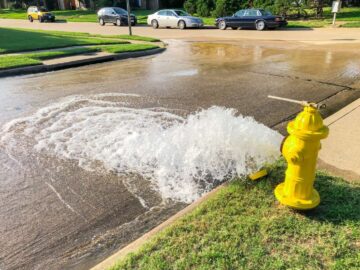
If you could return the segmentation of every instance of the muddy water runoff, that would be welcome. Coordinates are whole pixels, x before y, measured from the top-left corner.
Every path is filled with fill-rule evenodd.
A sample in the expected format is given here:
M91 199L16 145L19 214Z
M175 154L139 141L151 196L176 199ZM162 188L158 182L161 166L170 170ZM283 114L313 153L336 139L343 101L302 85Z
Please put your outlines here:
M51 73L20 77L0 79L0 122L2 126L0 148L0 269L86 269L150 229L226 179L252 171L262 164L276 158L281 135L269 128L297 111L297 106L269 100L265 97L269 94L319 102L359 82L360 60L354 54L321 49L316 51L301 47L287 49L267 44L246 44L186 42L168 40L169 46L166 52L157 56L107 63Z

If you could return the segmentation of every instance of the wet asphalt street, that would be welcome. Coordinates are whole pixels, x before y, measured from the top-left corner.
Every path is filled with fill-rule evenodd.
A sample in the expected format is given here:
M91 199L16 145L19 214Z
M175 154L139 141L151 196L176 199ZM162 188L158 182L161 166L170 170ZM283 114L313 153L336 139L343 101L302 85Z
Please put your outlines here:
M252 116L261 123L282 130L284 121L301 109L297 106L268 99L268 94L303 100L325 102L328 106L324 113L329 114L360 96L360 90L356 88L360 79L360 52L328 47L313 47L309 45L287 44L283 42L255 42L245 41L234 43L224 41L198 42L167 40L168 46L164 53L154 56L94 65L44 74L0 79L0 124L32 114L38 109L71 95L88 95L104 93L137 93L139 97L124 97L123 101L136 108L164 107L170 110L179 110L184 115L203 108L208 108L214 105L237 109L241 114ZM0 269L86 269L158 224L186 205L182 203L163 202L155 192L149 192L146 180L136 175L130 175L127 179L105 171L89 172L78 167L76 163L33 151L31 141L22 141L19 147L12 147L0 142ZM136 197L140 192L145 199L146 207ZM135 193L128 180L138 188Z

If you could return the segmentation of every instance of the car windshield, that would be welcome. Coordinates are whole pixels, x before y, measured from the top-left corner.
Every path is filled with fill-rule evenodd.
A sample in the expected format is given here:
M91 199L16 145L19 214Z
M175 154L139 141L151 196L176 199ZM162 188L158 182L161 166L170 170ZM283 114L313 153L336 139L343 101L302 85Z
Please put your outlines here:
M191 16L189 14L181 10L174 10L175 13L179 16Z
M124 15L122 14L127 14L127 13L124 9L120 8L114 8L114 10L117 14Z
M272 13L269 11L264 10L260 10L263 16L272 16Z
M40 8L39 11L43 12L47 12L49 11L45 8Z

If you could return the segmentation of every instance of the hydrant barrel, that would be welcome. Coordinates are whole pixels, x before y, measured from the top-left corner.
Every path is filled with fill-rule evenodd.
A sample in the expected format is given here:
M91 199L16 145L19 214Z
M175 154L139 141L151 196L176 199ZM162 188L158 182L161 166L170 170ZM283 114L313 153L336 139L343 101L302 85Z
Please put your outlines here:
M315 104L310 104L305 106L303 111L299 113L295 119L288 124L287 129L289 135L284 141L282 149L282 153L288 164L288 167L285 174L285 181L277 186L275 190L275 197L283 204L293 208L302 210L311 209L317 206L320 202L320 196L313 186L315 178L316 163L319 151L321 147L320 140L326 138L329 132L328 127L324 126L322 117L317 109Z

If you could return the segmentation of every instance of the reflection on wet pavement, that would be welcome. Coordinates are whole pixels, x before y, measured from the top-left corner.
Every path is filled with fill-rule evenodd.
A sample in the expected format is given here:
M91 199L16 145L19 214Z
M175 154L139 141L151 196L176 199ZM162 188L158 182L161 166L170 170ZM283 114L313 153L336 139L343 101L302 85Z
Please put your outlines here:
M343 90L356 91L350 87L358 84L360 77L360 57L353 52L339 52L331 49L315 50L308 48L297 48L287 49L256 44L248 44L185 42L168 40L169 47L162 55L95 65L69 70L0 80L0 125L13 119L30 115L39 109L70 95L86 95L104 93L125 93L140 94L140 99L125 100L133 108L148 108L161 107L180 115L185 116L202 108L206 109L214 105L237 109L240 114L254 116L256 120L272 127L300 109L296 106L266 99L269 94L304 100L320 101ZM34 142L23 138L20 132L12 135L17 144L8 144L9 140L3 140L0 144L0 269L24 269L28 268L47 269L75 268L86 269L118 248L133 240L183 207L184 203L164 202L150 186L148 181L135 173L124 177L101 169L91 172L83 169L72 159L57 158L33 150Z

